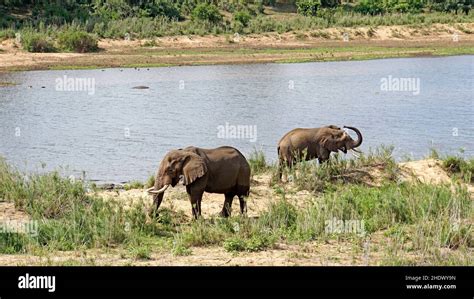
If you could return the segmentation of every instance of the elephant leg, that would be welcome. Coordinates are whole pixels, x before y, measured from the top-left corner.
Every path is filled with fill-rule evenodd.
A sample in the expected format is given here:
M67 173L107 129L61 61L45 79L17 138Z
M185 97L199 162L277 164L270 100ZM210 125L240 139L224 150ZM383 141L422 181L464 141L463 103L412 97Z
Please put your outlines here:
M200 193L194 193L189 195L192 208L192 212L194 219L198 219L201 215L201 202L203 193L202 192Z
M283 168L284 163L282 159L279 159L278 170L278 176L280 181L282 180Z
M242 215L246 215L247 213L247 207L246 200L245 196L241 195L239 195L240 208L241 212Z
M323 163L328 161L330 157L330 151L328 150L322 149L324 150L321 150L318 156L318 161L320 165L323 164Z
M229 217L231 214L231 210L234 194L235 193L226 193L225 195L225 199L223 208L221 212L221 216L224 217Z

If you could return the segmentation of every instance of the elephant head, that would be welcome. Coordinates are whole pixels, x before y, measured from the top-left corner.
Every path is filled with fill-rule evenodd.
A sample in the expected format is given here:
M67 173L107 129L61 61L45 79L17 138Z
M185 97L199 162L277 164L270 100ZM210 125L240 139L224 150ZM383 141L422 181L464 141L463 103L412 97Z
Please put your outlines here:
M204 159L195 153L183 150L174 150L167 153L161 162L155 178L155 185L147 190L149 194L153 195L154 202L156 206L156 209L158 209L163 198L164 193L169 186L173 187L177 185L181 178L183 178L183 184L187 186L206 174L207 172L207 167Z
M353 150L359 152L356 148L360 146L363 140L362 135L358 129L354 127L344 126L346 128L355 131L357 135L357 140L352 139L352 138L348 133L343 130L332 129L327 132L321 140L321 145L325 148L333 152L341 151L345 153L349 150Z

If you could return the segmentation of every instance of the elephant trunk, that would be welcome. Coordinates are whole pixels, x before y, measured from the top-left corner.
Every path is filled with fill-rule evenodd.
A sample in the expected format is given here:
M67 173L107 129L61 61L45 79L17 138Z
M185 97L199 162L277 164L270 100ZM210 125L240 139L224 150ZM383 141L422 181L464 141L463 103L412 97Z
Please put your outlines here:
M160 206L164 196L164 192L161 193L153 195L153 203L155 212L157 212Z
M170 185L171 184L167 184L163 185L160 181L162 180L156 179L155 184L155 185L147 190L147 192L153 196L153 200L154 208L155 212L157 212L160 206L164 196L164 194L166 190Z
M361 133L358 129L354 127L345 126L343 127L352 130L356 133L358 137L356 141L354 141L350 144L350 148L347 149L352 149L356 148L360 146L363 140L362 134Z

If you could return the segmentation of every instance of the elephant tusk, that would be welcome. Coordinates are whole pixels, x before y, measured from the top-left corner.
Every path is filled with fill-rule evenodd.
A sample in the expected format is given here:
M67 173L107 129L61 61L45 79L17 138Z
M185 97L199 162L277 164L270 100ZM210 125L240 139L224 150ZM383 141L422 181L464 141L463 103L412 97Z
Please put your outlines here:
M168 185L170 184L166 185L160 189L158 190L149 190L151 189L153 188L148 189L147 192L150 194L159 194L165 192L166 190L170 185Z
M146 191L146 192L150 192L150 191L154 190L154 187L150 187L152 188L148 188Z
M361 154L363 153L359 150L354 148L355 149L351 149L354 151L360 154Z

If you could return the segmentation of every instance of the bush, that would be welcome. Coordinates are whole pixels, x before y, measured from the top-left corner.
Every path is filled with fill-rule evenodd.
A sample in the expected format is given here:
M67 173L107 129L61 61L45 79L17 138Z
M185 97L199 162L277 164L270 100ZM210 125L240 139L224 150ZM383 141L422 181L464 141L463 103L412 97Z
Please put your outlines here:
M251 16L248 12L244 11L240 11L236 13L235 12L234 19L236 22L240 22L244 27L247 27L250 21L251 17Z
M447 156L443 161L443 166L449 173L460 176L464 181L468 182L472 182L474 179L474 159L466 160L460 157L456 156Z
M222 22L223 18L218 9L215 5L206 3L202 3L198 5L195 8L192 13L192 18L196 20L207 21L211 23L217 23Z
M49 41L47 36L43 34L39 33L23 33L22 36L22 43L23 49L28 51L29 52L40 52L42 53L55 52L56 50L52 42Z
M4 29L6 30L1 30L0 33L0 41L6 39L11 38L15 38L15 31L12 29Z
M383 14L385 11L384 7L382 2L377 0L362 0L355 6L355 10L363 14L371 14L369 15Z
M320 1L318 0L298 0L296 4L298 13L307 16L316 16L320 5Z
M65 31L60 34L58 40L60 47L65 50L79 53L94 52L98 50L98 42L96 38L90 34L84 31L78 31L73 30L69 31Z
M179 10L171 1L163 0L158 0L160 1L156 1L148 3L145 8L147 10L150 17L164 16L171 20L179 20L182 18Z

